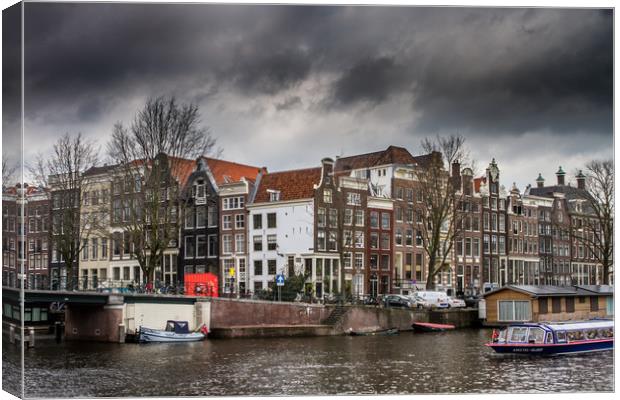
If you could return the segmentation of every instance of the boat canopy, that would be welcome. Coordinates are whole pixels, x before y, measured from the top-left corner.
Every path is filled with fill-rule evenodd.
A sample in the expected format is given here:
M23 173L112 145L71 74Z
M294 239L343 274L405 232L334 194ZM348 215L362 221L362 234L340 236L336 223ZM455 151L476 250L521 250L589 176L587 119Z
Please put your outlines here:
M176 333L189 333L189 326L187 321L180 321L168 320L167 323L166 327L166 331L170 331Z
M553 330L572 330L593 329L613 328L614 324L612 320L592 320L594 321L589 321L566 323L557 323L553 324L547 323L545 325Z

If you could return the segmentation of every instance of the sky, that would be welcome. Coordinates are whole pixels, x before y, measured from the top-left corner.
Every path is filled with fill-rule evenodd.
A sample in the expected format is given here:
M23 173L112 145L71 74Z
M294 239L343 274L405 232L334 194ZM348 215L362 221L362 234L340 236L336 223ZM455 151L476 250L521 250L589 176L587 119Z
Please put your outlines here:
M199 105L202 124L209 129L223 150L222 159L279 170L319 166L321 158L352 155L386 149L390 144L407 147L414 155L420 154L420 140L428 136L461 134L465 139L481 175L492 158L497 159L502 183L509 189L514 181L522 189L541 173L548 183L556 182L554 174L560 165L571 176L589 160L613 157L613 17L612 10L578 9L370 7L165 4L61 4L27 3L25 17L25 162L39 153L49 153L59 135L82 133L104 151L115 121L128 125L148 97L169 96ZM5 150L17 146L19 127L19 103L9 100L19 94L17 70L7 63L5 55L3 94L3 141ZM19 54L19 48L7 42L5 35L3 54ZM3 30L12 29L5 19Z

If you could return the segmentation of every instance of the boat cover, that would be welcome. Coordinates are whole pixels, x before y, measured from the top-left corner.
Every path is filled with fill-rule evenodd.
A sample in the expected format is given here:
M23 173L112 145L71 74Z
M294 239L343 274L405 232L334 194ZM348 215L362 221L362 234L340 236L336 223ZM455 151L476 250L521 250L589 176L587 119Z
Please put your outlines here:
M178 321L168 320L167 323L166 327L166 331L170 331L176 333L190 333L189 330L189 326L187 321Z

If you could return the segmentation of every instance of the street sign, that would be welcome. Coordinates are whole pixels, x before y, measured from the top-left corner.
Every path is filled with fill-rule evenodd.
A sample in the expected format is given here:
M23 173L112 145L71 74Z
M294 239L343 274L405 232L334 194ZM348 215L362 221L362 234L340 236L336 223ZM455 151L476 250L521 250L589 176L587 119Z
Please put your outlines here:
M276 276L276 285L279 286L284 286L285 279L283 275L282 276L281 274Z
M230 277L234 277L235 275L235 271L234 267L230 267L232 268L229 268L229 275Z

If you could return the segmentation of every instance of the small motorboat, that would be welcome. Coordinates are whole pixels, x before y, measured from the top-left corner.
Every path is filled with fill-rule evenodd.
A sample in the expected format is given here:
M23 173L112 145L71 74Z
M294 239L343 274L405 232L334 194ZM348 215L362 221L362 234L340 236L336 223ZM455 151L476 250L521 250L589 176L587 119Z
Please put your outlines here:
M204 340L207 335L208 331L205 325L202 325L199 331L191 332L189 330L189 325L187 321L178 321L168 320L166 326L165 330L161 330L142 327L139 328L138 341L142 343L159 342L191 342Z
M400 331L396 328L390 328L390 329L374 331L367 332L350 330L349 333L350 336L388 336L397 335Z
M415 322L411 325L414 331L425 332L440 332L448 330L452 330L455 329L455 325L445 324L428 323L422 322Z
M614 345L614 320L590 320L588 321L571 321L563 323L528 323L512 324L498 331L494 330L491 342L484 345L499 353L538 355L552 355L574 353L583 353L612 350Z

